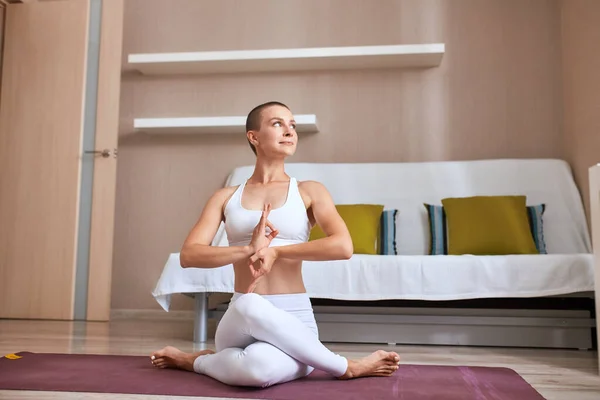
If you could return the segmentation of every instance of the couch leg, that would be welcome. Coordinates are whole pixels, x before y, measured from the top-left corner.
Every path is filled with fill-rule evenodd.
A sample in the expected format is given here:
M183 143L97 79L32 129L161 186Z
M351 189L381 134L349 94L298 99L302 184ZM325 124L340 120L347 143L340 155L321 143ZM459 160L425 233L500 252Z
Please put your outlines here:
M194 329L194 343L203 343L207 341L208 315L208 293L194 293L195 301Z

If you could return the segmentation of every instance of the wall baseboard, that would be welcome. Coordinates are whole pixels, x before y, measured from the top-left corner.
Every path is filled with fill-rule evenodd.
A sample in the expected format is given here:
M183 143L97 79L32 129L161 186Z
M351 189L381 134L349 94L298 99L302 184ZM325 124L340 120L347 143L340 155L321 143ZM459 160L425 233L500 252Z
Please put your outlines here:
M188 310L172 311L166 312L161 309L112 309L110 315L110 320L146 320L169 321L191 321L193 324L194 316L194 310Z

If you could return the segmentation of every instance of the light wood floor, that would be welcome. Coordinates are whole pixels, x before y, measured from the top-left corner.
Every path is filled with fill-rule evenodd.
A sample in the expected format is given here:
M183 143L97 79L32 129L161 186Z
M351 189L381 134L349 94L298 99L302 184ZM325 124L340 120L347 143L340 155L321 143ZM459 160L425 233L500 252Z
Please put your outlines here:
M147 355L152 351L167 345L173 345L185 351L198 351L192 342L192 327L190 321L140 320L131 319L127 320L115 320L109 323L90 323L72 322L0 320L0 355L22 351L41 352L110 354ZM512 368L520 374L548 400L600 400L600 380L595 352L587 351L452 347L432 346L383 346L401 354L404 363L419 364L486 366L498 366ZM102 398L117 399L198 399L181 397L68 393L56 392L34 392L0 391L0 399L77 399L82 398L97 399ZM357 357L365 355L382 346L353 344L327 344L330 349L347 357ZM212 348L213 344L209 342L208 347Z

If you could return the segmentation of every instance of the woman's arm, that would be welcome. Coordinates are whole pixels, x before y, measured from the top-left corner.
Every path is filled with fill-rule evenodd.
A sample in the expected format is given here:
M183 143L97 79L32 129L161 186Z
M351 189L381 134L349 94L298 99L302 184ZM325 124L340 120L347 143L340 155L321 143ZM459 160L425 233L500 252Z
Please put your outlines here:
M353 246L350 234L345 223L339 214L330 195L324 186L318 182L308 181L302 183L302 188L309 197L312 210L316 222L327 236L313 241L293 245L270 247L264 247L257 251L249 258L248 263L253 279L248 289L248 293L252 293L262 276L269 273L276 260L280 258L313 261L319 261L349 259L353 253Z
M320 183L312 181L307 181L302 183L302 187L310 199L310 205L316 222L326 234L326 237L309 242L285 246L271 247L275 254L275 258L281 258L312 261L318 261L348 259L353 255L353 245L349 232L345 223L337 211L334 203L327 189ZM257 258L251 258L251 262L255 262Z
M183 268L191 267L204 268L215 268L245 260L262 248L268 247L273 238L278 234L278 230L268 221L268 216L271 210L271 205L265 205L262 215L254 230L250 243L245 246L233 246L223 247L210 245L222 220L223 207L236 188L225 188L218 191L210 198L202 212L198 221L186 239L180 253L180 263ZM266 225L272 230L266 235Z
M253 249L249 246L239 246L225 247L211 246L211 243L217 231L222 220L222 211L225 203L235 190L235 188L223 188L211 196L203 210L199 219L185 240L180 252L180 263L183 268L191 267L204 268L214 268L224 266L242 260L246 259L253 254Z
M318 182L312 181L306 181L301 184L310 200L310 205L315 221L324 232L326 237L304 243L286 246L274 247L277 254L277 258L281 258L312 261L319 261L345 259L349 259L353 253L353 245L349 232L345 223L337 211L334 202L325 186Z
M254 253L249 246L213 246L204 244L192 243L183 247L180 254L180 263L182 268L217 268L247 259Z

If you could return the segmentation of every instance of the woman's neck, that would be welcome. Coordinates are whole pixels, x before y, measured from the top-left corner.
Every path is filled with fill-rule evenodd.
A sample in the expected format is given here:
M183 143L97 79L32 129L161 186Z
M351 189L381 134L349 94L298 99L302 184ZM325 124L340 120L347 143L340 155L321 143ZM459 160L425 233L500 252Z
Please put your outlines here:
M285 181L289 180L289 176L285 172L284 161L283 159L273 160L266 160L259 158L257 158L254 171L252 175L249 180L254 183L261 183L265 184L274 181Z

